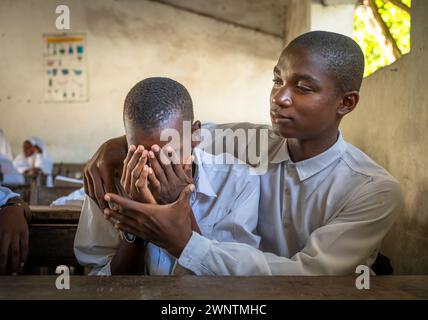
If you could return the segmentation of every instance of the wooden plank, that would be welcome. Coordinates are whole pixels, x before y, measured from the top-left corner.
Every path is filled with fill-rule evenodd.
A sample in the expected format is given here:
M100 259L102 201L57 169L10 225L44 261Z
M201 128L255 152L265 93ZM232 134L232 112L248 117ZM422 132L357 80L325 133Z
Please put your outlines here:
M56 276L15 276L0 277L0 299L208 299L212 300L221 299L271 299L275 300L294 299L316 299L320 300L339 299L428 299L428 276L372 276L370 290L357 290L355 286L355 276L336 277L332 276L316 277L267 276L263 277L207 277L185 276L180 277L140 276L123 276L101 277L72 276L70 280L71 290L57 290L55 286Z
M32 214L32 223L39 223L42 221L61 220L74 221L78 221L80 217L81 208L76 207L72 206L53 206L53 207L45 205L31 205L30 207Z

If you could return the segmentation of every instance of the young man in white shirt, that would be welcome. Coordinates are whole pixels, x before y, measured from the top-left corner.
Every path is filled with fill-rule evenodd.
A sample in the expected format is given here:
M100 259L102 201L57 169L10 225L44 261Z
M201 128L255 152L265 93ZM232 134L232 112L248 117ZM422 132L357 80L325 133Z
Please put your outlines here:
M163 246L178 259L179 264L198 275L338 275L353 274L359 264L371 266L375 259L382 240L390 228L401 209L403 201L398 182L385 170L357 148L345 142L339 129L342 118L357 106L364 69L364 57L360 48L351 38L331 32L316 31L307 33L295 39L284 49L274 70L274 83L270 98L270 108L273 130L282 139L276 153L268 156L272 160L266 173L261 178L258 231L262 239L259 249L237 243L217 242L197 233L184 217L191 216L191 211L181 203L175 203L170 206L150 206L127 200L109 192L105 198L121 206L124 211L120 214L110 210L115 217L126 216L128 208L138 212L141 223L137 233L148 238L162 239ZM169 235L169 221L174 219L184 222L174 227L182 234L180 241L173 242ZM106 152L116 148L113 142L94 158L110 162ZM105 168L93 162L89 167L101 173L104 182L108 182ZM153 231L151 222L155 217L165 228ZM97 192L93 192L93 196L100 194L100 187Z
M196 230L209 239L220 241L245 243L252 247L258 248L260 239L255 233L260 190L258 176L250 173L250 168L244 163L238 164L236 159L228 159L228 164L235 161L236 165L218 164L220 155L214 157L197 148L197 143L191 143L192 135L196 135L200 128L200 121L194 121L192 99L184 86L173 80L166 78L148 78L136 84L127 95L124 106L124 120L127 143L130 147L123 165L121 180L115 183L122 195L137 201L154 204L174 202L188 183L194 183L193 189L187 188L180 199L189 204L194 216L193 224ZM91 274L105 275L116 274L135 274L168 275L174 273L176 261L167 251L158 247L155 238L148 243L133 236L132 223L127 231L120 233L117 227L123 219L105 219L102 210L88 195L84 201L74 245L75 254L79 262L83 265L92 267ZM167 141L160 140L163 129L175 129L181 139L177 149L165 147ZM192 146L193 166L190 161L183 161L190 156L182 146L187 143ZM192 130L185 131L183 125L187 121ZM172 229L171 236L175 233Z

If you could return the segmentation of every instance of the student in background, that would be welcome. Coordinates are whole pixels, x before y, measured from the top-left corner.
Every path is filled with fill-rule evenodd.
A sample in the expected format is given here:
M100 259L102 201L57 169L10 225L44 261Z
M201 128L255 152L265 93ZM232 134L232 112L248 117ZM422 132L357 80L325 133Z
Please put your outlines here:
M19 154L15 159L13 163L16 169L22 174L29 175L33 176L42 173L47 176L47 185L52 187L52 170L53 166L52 161L45 147L43 141L39 138L35 137L31 137L23 142L23 153Z
M27 258L28 250L28 237L29 239L28 223L31 219L31 212L29 208L19 197L19 195L13 192L8 188L0 186L0 275L10 274L15 275L22 271L22 269Z
M2 129L0 129L0 184L20 184L24 183L24 177L17 171L12 162L13 159L12 152L10 145Z

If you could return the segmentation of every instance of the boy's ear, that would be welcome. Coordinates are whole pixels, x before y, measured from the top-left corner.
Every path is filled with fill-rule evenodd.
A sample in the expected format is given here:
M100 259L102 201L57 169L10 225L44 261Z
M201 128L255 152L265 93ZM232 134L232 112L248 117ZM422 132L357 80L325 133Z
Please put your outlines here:
M200 144L201 134L201 122L198 120L196 120L192 125L191 129L192 135L192 149L199 145Z
M359 100L359 92L357 91L350 91L343 94L341 103L337 110L338 115L342 117L343 116L353 111L357 105Z

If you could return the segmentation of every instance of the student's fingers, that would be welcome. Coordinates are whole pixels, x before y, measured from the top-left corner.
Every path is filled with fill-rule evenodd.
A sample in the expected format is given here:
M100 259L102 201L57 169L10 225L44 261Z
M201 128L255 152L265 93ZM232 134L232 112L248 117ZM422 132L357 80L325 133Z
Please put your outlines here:
M175 175L179 177L182 180L186 180L186 176L184 172L183 167L178 156L175 151L171 146L167 146L165 149L165 151L167 155L171 162L171 165L174 171Z
M131 188L132 192L131 193L132 197L138 195L138 189L136 188L136 184L138 180L139 179L144 167L146 166L147 158L147 154L148 154L147 150L143 150L143 151L136 165L132 171L131 174Z
M10 245L11 251L11 273L14 274L18 274L20 267L20 262L21 258L20 251L20 236L17 232L12 235L11 247Z
M149 152L149 159L151 167L152 168L157 179L161 184L162 185L167 185L168 181L165 174L163 169L157 158L153 149L158 150L157 152L159 153L160 149L156 149L160 147L156 146L152 146L152 150L150 151Z
M93 189L95 200L100 208L103 209L106 205L104 199L104 193L105 195L103 180L101 174L101 173L98 168L92 168L89 172L90 176L92 180ZM107 177L112 173L108 172L102 174L106 175Z
M101 167L100 171L103 182L102 182L104 187L103 191L105 191L101 194L97 196L101 198L102 198L100 207L102 210L109 207L108 203L105 201L104 197L106 193L117 193L117 190L115 185L113 181L113 172L107 168L105 167Z
M8 260L10 241L11 243L11 234L5 233L4 234L0 234L0 275L2 275L6 274L7 258Z
M136 228L132 225L130 225L123 223L118 222L118 223L113 226L116 228L116 229L130 233L134 235L140 235L142 232L142 230Z
M136 186L142 196L144 202L149 203L155 204L157 203L147 184L148 182L148 178L149 166L145 165L141 174L140 178L136 181Z
M29 235L28 230L26 230L20 234L20 251L21 255L20 260L20 266L21 270L19 271L22 271L22 267L23 268L28 256L29 246Z
M189 182L193 181L192 166L194 160L194 156L192 155L191 155L184 161L183 168L184 173L189 180L190 178Z
M94 188L93 182L88 170L86 170L84 176L84 181L87 188L85 188L85 192L89 197L95 201L96 201L95 197Z
M152 190L156 193L160 193L161 191L161 184L157 178L155 174L153 169L150 166L148 169L148 179L150 183Z
M128 199L127 199L116 194L108 193L105 197L106 201L109 201L115 203L124 209L128 209L129 210L138 212L139 215L147 215L147 212L151 212L149 211L152 210L155 205L151 204L147 204L141 203Z
M132 189L132 172L137 164L141 156L144 149L144 147L142 146L138 146L133 155L129 161L126 167L126 172L124 188L127 193L130 194Z
M120 182L123 187L125 186L125 179L127 170L127 166L136 149L137 148L133 145L130 145L126 156L123 162L123 166L122 173L121 177Z
M104 216L107 218L112 218L114 219L118 222L123 223L129 225L134 225L136 224L136 220L132 217L128 215L124 214L128 212L125 211L122 213L119 212L114 210L109 209L105 208L107 209L104 209Z
M178 198L175 203L179 203L184 201L188 203L189 203L190 198L191 194L195 191L195 185L193 184L189 184L182 190Z
M171 161L165 148L160 149L157 145L156 145L152 147L152 151L153 151L157 159L157 160L161 165L168 181L169 182L171 182L177 179L177 177L172 167Z
M148 179L148 172L149 167L146 165L144 165L143 169L140 174L140 175L136 181L135 183L135 187L137 190L139 194L143 195L144 191L147 187Z

